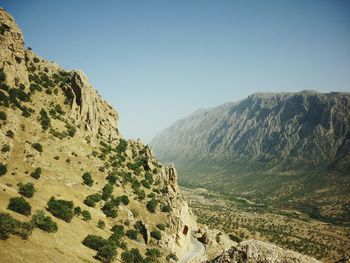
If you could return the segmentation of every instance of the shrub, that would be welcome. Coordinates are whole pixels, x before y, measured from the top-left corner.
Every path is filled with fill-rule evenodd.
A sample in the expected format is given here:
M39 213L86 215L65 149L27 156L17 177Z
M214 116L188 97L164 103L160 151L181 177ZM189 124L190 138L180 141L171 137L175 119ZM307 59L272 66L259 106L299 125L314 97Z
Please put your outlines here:
M6 120L7 118L7 116L5 112L4 111L0 111L0 120Z
M91 215L89 211L85 210L84 209L81 213L81 214L83 218L83 220L87 221L91 220Z
M116 149L119 153L121 153L125 152L128 144L127 141L121 138L118 145Z
M10 130L6 131L6 134L5 134L7 137L14 138L14 133Z
M4 69L0 69L0 82L4 82L6 79L6 75L3 70Z
M150 232L151 236L152 237L156 239L156 240L160 240L162 237L162 233L158 230L154 230Z
M34 63L38 63L40 61L39 58L35 57L33 59Z
M79 207L75 207L73 211L74 215L79 216L80 216L80 215L82 211L80 207L78 206Z
M45 213L41 210L40 210L35 213L32 218L32 222L34 225L35 226L43 230L44 231L51 233L57 232L58 228L57 223L52 220L51 217L45 215Z
M102 199L105 201L107 201L111 195L113 191L113 185L110 183L109 183L105 185L102 190Z
M145 179L141 181L142 184L145 188L150 189L151 187L150 183L148 183L150 182Z
M109 242L100 236L92 235L88 235L83 241L82 243L86 246L90 248L95 250L99 250L101 248Z
M166 228L165 224L161 223L159 224L157 224L156 227L160 230L164 231Z
M8 144L7 144L3 145L3 147L1 149L1 151L5 153L5 152L9 152L10 150L10 145Z
M137 231L133 229L130 229L126 231L125 235L129 238L133 240L137 240L138 231Z
M7 166L5 164L1 163L0 164L0 176L5 175L7 172Z
M24 185L20 183L19 188L19 193L24 196L28 198L34 197L33 196L35 192L35 189L33 183L29 183L25 184Z
M74 205L72 201L68 201L60 199L57 199L57 200L53 197L51 197L47 204L48 204L48 209L54 216L63 220L67 222L69 222L72 220L73 216L73 211Z
M22 197L13 197L15 198L10 198L8 209L27 216L31 214L31 207L29 203Z
M114 204L111 202L106 202L102 208L101 210L102 210L104 214L108 217L116 218L117 216L117 210L115 208Z
M157 205L158 205L158 201L153 198L152 198L147 204L146 206L149 211L153 213L155 213Z
M117 177L115 175L111 174L106 177L106 178L111 184L115 184L117 180Z
M154 181L153 179L153 175L149 172L146 172L145 177L145 178L149 183L150 184L152 185Z
M161 207L161 212L166 212L167 213L171 212L171 207L168 205L164 205L164 203Z
M97 204L95 203L100 201L102 197L100 194L97 193L95 194L90 195L85 198L84 203L85 204L88 206L92 207L96 207L94 206Z
M241 239L240 237L233 234L229 234L230 239L235 242L239 243L242 241L242 237Z
M137 221L134 225L134 227L142 236L145 242L147 242L148 238L148 235L146 227L142 221Z
M47 130L50 126L51 128L51 122L50 118L47 113L44 109L41 109L40 112L40 121L42 128L42 129Z
M31 145L33 146L32 147L39 152L42 152L43 150L43 148L41 144L39 143L35 143Z
M0 239L2 240L6 240L9 236L11 234L20 236L23 239L27 239L28 237L32 232L32 224L27 222L22 222L18 220L13 218L12 216L7 213L0 213Z
M32 177L36 179L39 179L41 175L41 168L39 167L35 169L30 175Z
M170 261L171 259L175 261L179 261L178 260L177 256L173 253L170 253L166 258L167 261Z
M106 262L110 262L114 259L117 254L116 249L117 248L115 243L113 242L109 242L107 243L99 249L97 255L96 255L101 261Z
M82 177L83 180L85 185L87 185L91 187L92 186L94 182L92 178L90 173L89 172L85 172Z
M157 261L155 260L161 256L161 252L158 249L154 248L148 249L147 247L146 252L146 256L150 257L152 260L153 261Z
M128 196L124 195L122 196L120 196L120 200L123 205L128 205L129 204L129 200Z
M99 220L97 225L100 229L104 229L105 227L105 222L103 220Z
M142 200L145 199L146 194L145 194L144 190L140 189L137 189L135 192L136 196L137 194L138 200Z
M126 251L122 253L121 257L123 262L126 263L137 263L145 261L140 253L139 249L135 248L134 248L129 251Z
M124 236L124 226L122 225L114 225L111 230L116 236L116 237L120 238Z
M71 137L75 137L74 136L76 132L76 130L75 126L73 126L67 123L65 126L67 130L66 129L67 134Z

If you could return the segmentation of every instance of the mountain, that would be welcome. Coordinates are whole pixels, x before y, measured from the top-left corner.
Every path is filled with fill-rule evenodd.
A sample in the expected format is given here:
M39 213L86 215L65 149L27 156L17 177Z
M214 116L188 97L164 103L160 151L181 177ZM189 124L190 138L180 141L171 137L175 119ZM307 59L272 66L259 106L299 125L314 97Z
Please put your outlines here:
M215 108L197 111L188 117L176 122L156 136L151 143L158 158L163 161L175 163L181 175L180 184L206 187L228 194L239 195L261 203L298 208L308 212L313 216L325 219L350 220L349 207L350 193L349 189L350 181L350 93L333 92L329 93L320 93L313 91L304 91L295 93L256 93L236 103L227 103Z
M175 167L162 165L154 156L150 147L139 141L123 139L118 130L118 113L97 92L89 83L87 78L81 71L75 70L68 71L36 55L30 48L25 49L22 33L9 13L0 8L0 191L0 252L1 262L121 262L129 263L172 262L201 262L214 260L225 250L230 251L239 245L224 233L197 223L187 203L182 196L177 183L177 173ZM313 259L297 253L275 248L272 244L262 243L274 251L293 254L302 263ZM266 262L279 262L277 258ZM254 252L263 255L265 250Z

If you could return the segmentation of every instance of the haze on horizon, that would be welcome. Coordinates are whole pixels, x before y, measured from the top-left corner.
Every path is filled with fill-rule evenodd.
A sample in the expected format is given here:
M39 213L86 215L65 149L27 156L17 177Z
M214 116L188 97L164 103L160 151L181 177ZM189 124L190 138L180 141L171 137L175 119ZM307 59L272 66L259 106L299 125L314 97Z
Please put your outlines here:
M239 100L255 92L292 92L309 89L321 92L340 91L350 92L350 2L345 0L325 1L302 0L290 1L209 1L205 0L183 1L106 1L98 3L94 1L82 1L4 0L0 5L12 14L24 33L25 43L37 53L69 69L77 68L83 70L99 93L118 110L120 117L120 131L128 138L140 138L147 143L157 133L178 119L185 117L197 109L216 106L226 102Z

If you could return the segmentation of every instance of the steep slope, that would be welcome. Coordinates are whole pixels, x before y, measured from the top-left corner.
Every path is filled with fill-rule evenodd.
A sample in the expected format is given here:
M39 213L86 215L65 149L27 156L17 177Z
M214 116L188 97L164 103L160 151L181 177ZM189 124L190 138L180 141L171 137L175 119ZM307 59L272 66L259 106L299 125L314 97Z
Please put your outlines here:
M243 100L236 103L228 103L213 109L197 111L187 118L178 121L156 136L151 143L159 159L174 162L183 176L179 182L189 185L203 186L252 198L259 202L269 198L269 202L302 207L318 216L322 215L350 219L347 209L350 192L343 185L349 185L350 155L350 93L332 93L324 94L311 91L303 91L298 93L254 94ZM332 205L337 208L329 210Z

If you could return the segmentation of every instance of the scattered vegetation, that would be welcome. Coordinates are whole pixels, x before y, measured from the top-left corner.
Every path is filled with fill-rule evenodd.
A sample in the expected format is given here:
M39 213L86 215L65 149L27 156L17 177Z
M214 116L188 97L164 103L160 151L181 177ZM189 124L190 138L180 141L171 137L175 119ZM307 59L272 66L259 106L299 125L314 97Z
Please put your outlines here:
M89 172L85 172L82 177L84 184L90 186L90 187L92 186L94 182L90 173Z
M53 197L51 197L47 204L48 205L48 209L54 216L63 220L67 222L70 222L72 219L74 214L73 211L74 205L72 201L68 201L60 199L56 199Z
M36 190L35 189L33 183L27 183L25 184L19 183L19 193L24 196L28 198L34 197L33 196Z
M32 177L36 179L39 179L41 175L41 169L42 168L38 167L29 175Z
M27 216L31 214L31 207L29 203L22 197L12 197L14 198L10 198L8 209L16 212Z
M52 220L51 217L45 215L44 211L40 210L33 215L32 220L33 225L43 230L44 231L51 233L57 232L58 228L57 223Z

